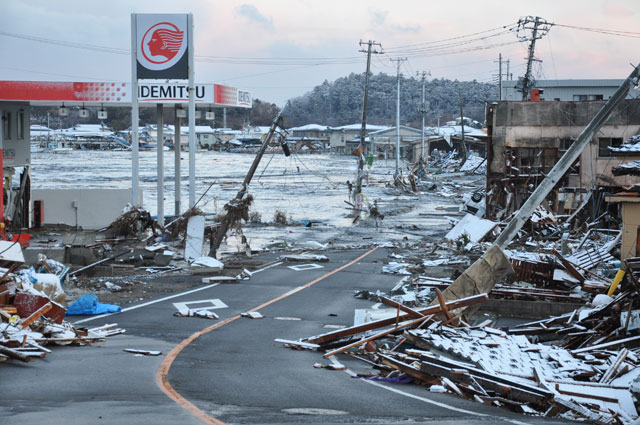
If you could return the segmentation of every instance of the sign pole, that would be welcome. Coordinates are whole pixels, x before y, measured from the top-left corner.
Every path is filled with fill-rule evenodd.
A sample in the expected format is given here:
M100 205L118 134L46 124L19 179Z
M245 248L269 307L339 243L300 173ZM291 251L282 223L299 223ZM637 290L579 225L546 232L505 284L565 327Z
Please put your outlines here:
M160 226L164 226L164 148L164 121L163 117L164 109L162 103L158 103L156 107L157 109L157 134L156 138L157 152L157 221Z
M188 51L188 64L189 68L188 72L189 80L188 84L189 96L188 112L189 114L189 172L189 208L193 207L195 204L195 171L196 163L195 158L196 152L195 129L195 99L194 76L194 57L193 34L193 14L188 14Z
M139 134L138 121L139 117L138 106L138 92L137 69L137 31L136 14L131 14L131 27L132 35L131 39L132 45L132 65L131 108L131 131L132 163L132 200L131 204L135 206L139 205L139 143L138 138Z
M181 156L181 118L177 116L177 104L174 108L175 121L174 138L174 158L175 166L174 189L175 195L174 194L175 216L179 216L181 209Z

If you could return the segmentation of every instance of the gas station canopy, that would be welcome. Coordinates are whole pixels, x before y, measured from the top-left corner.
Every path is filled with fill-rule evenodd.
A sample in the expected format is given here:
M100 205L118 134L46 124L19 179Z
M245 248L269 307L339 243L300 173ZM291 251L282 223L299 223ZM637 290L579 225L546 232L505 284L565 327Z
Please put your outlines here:
M36 106L55 106L64 103L69 106L77 105L92 106L129 106L131 102L131 83L121 82L57 82L35 81L0 81L0 101L24 101ZM215 107L228 107L251 108L252 102L252 96L250 92L219 84L195 84L195 103ZM149 104L179 104L188 103L188 84L184 82L175 82L161 83L140 81L138 89L138 100L140 105Z

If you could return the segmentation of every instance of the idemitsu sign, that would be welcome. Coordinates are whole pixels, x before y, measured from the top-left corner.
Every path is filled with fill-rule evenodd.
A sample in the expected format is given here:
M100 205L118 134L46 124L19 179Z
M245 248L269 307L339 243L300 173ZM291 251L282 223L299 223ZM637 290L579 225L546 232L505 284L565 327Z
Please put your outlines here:
M188 60L189 36L188 14L135 14L135 39L137 66L137 79L188 79Z

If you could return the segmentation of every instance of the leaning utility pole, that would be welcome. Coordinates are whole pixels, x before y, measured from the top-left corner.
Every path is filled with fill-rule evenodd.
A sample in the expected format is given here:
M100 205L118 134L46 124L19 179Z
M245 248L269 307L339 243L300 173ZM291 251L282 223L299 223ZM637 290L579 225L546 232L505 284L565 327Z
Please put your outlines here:
M529 16L525 18L521 18L518 22L518 36L521 41L528 41L530 42L528 50L527 67L525 75L522 81L522 100L525 101L528 99L529 93L533 86L533 80L531 74L532 68L532 64L534 60L535 46L536 40L541 38L548 33L550 29L554 24L548 22L542 18L536 16L536 17ZM531 36L527 35L530 30L531 32Z
M360 41L359 46L367 45L367 50L360 49L359 52L367 52L367 60L365 78L365 86L363 106L362 121L360 136L360 143L357 149L359 153L358 166L358 174L357 174L355 187L353 193L353 199L356 200L356 197L360 195L362 191L362 182L364 171L364 157L363 153L365 149L364 144L365 140L368 96L370 74L371 54L383 54L381 44L370 39L367 43ZM379 46L381 50L375 50L373 46Z
M400 67L401 63L407 60L407 58L399 58L395 59L391 58L389 59L393 62L397 62L397 94L396 117L396 161L395 172L394 176L400 176L400 132L399 130L400 124Z
M424 160L425 156L425 116L426 112L425 95L425 84L426 76L431 74L427 72L423 71L417 74L421 76L422 86L422 105L419 111L422 116L421 139L421 156Z
M216 253L222 242L228 230L233 224L238 214L233 213L234 209L237 209L248 190L249 185L267 148L281 123L284 111L289 105L288 101L274 119L261 147L256 156L240 188L235 197L225 205L224 209L226 213L222 218L211 244L209 256L216 258ZM286 145L286 141L283 139L283 152L287 157L289 151Z

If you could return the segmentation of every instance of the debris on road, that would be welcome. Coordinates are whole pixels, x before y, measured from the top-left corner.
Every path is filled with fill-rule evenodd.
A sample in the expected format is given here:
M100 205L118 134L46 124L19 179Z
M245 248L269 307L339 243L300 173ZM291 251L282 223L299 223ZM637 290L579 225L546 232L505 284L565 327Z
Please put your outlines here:
M162 352L160 351L153 351L127 348L122 350L125 352L132 353L137 355L138 356L158 356L162 354Z
M246 317L252 319L263 319L264 317L262 314L256 311L252 311L250 312L245 312L241 313L242 318L243 317Z

